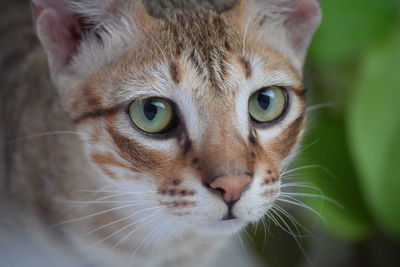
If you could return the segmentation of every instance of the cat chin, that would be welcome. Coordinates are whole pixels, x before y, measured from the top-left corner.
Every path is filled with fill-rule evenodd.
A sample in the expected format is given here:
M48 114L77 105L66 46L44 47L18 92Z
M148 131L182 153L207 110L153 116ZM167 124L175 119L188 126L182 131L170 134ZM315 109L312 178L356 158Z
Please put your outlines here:
M234 219L228 220L219 220L215 222L205 225L201 225L197 227L196 226L196 231L204 235L211 236L229 236L238 232L247 225L247 222L242 219L238 218Z

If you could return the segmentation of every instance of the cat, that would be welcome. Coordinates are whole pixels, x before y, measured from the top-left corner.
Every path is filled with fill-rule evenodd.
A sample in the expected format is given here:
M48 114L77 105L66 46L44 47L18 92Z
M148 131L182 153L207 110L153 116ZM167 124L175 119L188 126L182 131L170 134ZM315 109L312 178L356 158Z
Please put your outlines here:
M3 81L1 123L4 160L3 189L5 198L16 206L15 210L33 214L45 228L49 237L80 255L83 261L93 266L207 266L224 245L226 238L251 223L260 220L279 195L282 172L294 157L304 133L306 119L302 70L308 45L320 21L319 3L315 0L164 1L116 0L32 0L33 28L28 21L30 16L25 1L5 1L9 8L1 19L3 51L0 60Z

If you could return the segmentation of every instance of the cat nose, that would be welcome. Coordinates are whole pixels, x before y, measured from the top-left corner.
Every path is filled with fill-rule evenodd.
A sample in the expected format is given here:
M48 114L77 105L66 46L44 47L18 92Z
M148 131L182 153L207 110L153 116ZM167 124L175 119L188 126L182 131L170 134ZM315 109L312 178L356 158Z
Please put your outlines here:
M251 181L251 176L243 174L245 175L230 175L218 177L213 181L209 185L212 189L220 193L223 200L228 204L230 204L239 200L242 194L247 188Z

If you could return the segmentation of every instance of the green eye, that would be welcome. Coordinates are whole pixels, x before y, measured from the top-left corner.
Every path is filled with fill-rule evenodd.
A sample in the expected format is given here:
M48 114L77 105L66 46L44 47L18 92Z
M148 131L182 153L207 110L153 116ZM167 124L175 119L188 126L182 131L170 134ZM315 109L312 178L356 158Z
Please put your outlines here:
M254 121L262 123L271 122L279 118L284 112L286 108L287 104L287 96L286 92L282 89L278 87L268 87L260 90L255 93L250 97L248 109L251 117Z
M174 112L172 107L166 100L159 98L150 98L146 99L135 100L131 103L129 107L129 114L133 123L140 129L146 132L151 133L161 133L167 130L171 124L174 118Z

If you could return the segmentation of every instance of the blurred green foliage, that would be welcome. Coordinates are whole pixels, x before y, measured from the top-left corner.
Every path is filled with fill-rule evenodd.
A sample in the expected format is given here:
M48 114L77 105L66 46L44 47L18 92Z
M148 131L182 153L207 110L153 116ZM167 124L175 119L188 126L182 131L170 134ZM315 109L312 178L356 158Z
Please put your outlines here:
M400 240L400 0L320 0L323 13L322 23L311 45L306 68L306 85L309 89L309 105L331 103L325 107L308 112L309 127L300 156L293 168L299 167L297 180L312 184L321 190L321 194L334 200L330 201L319 198L305 197L301 200L321 214L324 221L309 213L306 219L297 211L300 207L293 207L294 216L308 229L324 229L337 238L355 246L367 243L378 235L383 235L385 239ZM269 227L271 235L279 235L266 250L262 230L258 229L254 235L255 245L263 258L274 267L298 266L308 252L300 253L302 249L293 250L293 244L288 244L288 239L277 233L276 227ZM297 191L312 194L318 193L315 188L299 187ZM280 224L297 232L295 225L287 219L288 225ZM304 250L308 249L310 241L306 240ZM383 253L377 262L386 257ZM305 232L300 228L300 235ZM285 257L290 252L291 258Z
M323 20L310 49L309 63L307 67L307 74L312 103L334 102L334 106L318 110L311 114L310 130L305 144L315 142L306 149L298 165L315 164L327 169L334 175L312 168L303 171L301 176L319 187L325 195L339 202L343 207L325 201L321 207L321 200L315 199L306 202L319 211L326 220L325 227L338 236L350 240L357 241L368 238L373 232L381 231L391 238L400 238L400 137L400 81L400 0L354 0L350 1L322 0Z
M356 84L353 91L352 104L349 108L347 119L348 133L354 162L358 170L360 182L365 199L371 213L377 223L390 234L400 238L400 118L400 29L398 29L390 39L381 42L369 52L364 61Z
M320 2L323 12L323 20L321 26L314 39L311 49L311 60L316 64L337 64L366 52L377 41L387 37L398 24L394 23L398 14L399 0L353 0L349 1L341 0L321 0Z

